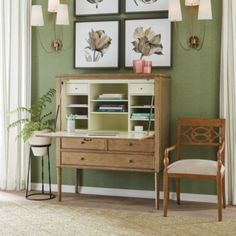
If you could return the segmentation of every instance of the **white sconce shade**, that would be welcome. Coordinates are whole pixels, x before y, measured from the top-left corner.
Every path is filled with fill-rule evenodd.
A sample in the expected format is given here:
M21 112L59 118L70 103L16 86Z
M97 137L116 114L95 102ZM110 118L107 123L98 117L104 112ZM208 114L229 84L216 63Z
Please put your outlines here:
M58 6L60 4L60 0L48 0L48 12L57 12Z
M199 4L199 0L185 0L185 5L188 6L198 6Z
M59 4L57 10L56 25L69 25L69 21L68 6L67 4Z
M200 0L198 15L198 19L201 20L212 20L213 16L212 18L212 13L211 0Z
M182 21L182 15L180 3L180 0L169 0L169 12L168 17L169 21L173 22L174 21Z
M31 26L43 26L44 24L44 22L42 10L42 6L40 5L32 5L31 12Z

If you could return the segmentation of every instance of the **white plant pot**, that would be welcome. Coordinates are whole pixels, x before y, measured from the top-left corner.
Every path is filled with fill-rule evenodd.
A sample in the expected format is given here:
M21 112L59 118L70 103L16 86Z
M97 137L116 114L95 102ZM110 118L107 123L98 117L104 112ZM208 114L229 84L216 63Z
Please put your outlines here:
M41 134L50 132L50 130L46 129L45 130L37 131L35 131L29 140L29 144L32 145L47 145L51 144L51 138L49 137L41 137L35 136ZM46 147L32 147L32 151L34 156L43 156L48 154L47 151L48 148Z

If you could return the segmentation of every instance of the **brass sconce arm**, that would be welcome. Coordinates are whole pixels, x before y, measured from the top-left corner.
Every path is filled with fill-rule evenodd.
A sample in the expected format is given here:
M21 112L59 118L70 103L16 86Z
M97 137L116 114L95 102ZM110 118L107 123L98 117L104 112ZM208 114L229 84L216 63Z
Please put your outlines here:
M201 39L195 32L195 28L194 27L196 23L195 16L196 9L198 11L198 15L197 19L200 20L211 20L212 18L211 0L185 0L185 6L186 6L189 13L191 28L190 36L187 41L187 45L186 46L181 42L177 22L183 20L182 15L180 0L169 0L169 20L173 22L174 22L174 27L177 38L178 41L182 49L188 51L192 49L193 49L198 51L202 49L205 40L206 28L206 22L204 22L204 27Z

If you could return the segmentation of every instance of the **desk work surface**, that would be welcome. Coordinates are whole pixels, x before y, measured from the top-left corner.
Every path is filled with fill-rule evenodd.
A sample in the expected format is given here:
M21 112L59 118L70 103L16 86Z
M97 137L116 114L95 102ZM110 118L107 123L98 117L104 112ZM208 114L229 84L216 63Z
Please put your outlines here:
M115 139L132 139L141 140L154 137L154 132L129 132L109 131L78 131L71 133L70 133L66 131L61 131L57 132L54 132L46 133L38 135L37 136L43 137L62 138L67 138L65 137L72 138L85 138L89 137L94 138Z

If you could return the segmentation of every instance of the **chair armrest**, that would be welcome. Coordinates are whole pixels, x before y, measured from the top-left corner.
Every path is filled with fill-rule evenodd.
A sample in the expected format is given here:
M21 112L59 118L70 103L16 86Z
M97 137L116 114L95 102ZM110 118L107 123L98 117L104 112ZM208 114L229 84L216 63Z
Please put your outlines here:
M217 154L217 158L218 170L220 171L222 164L222 154L225 148L225 142L223 141L219 147Z
M166 169L169 164L169 153L174 150L175 150L177 145L176 144L172 146L165 149L164 152L164 161L163 159L164 163L164 168Z

